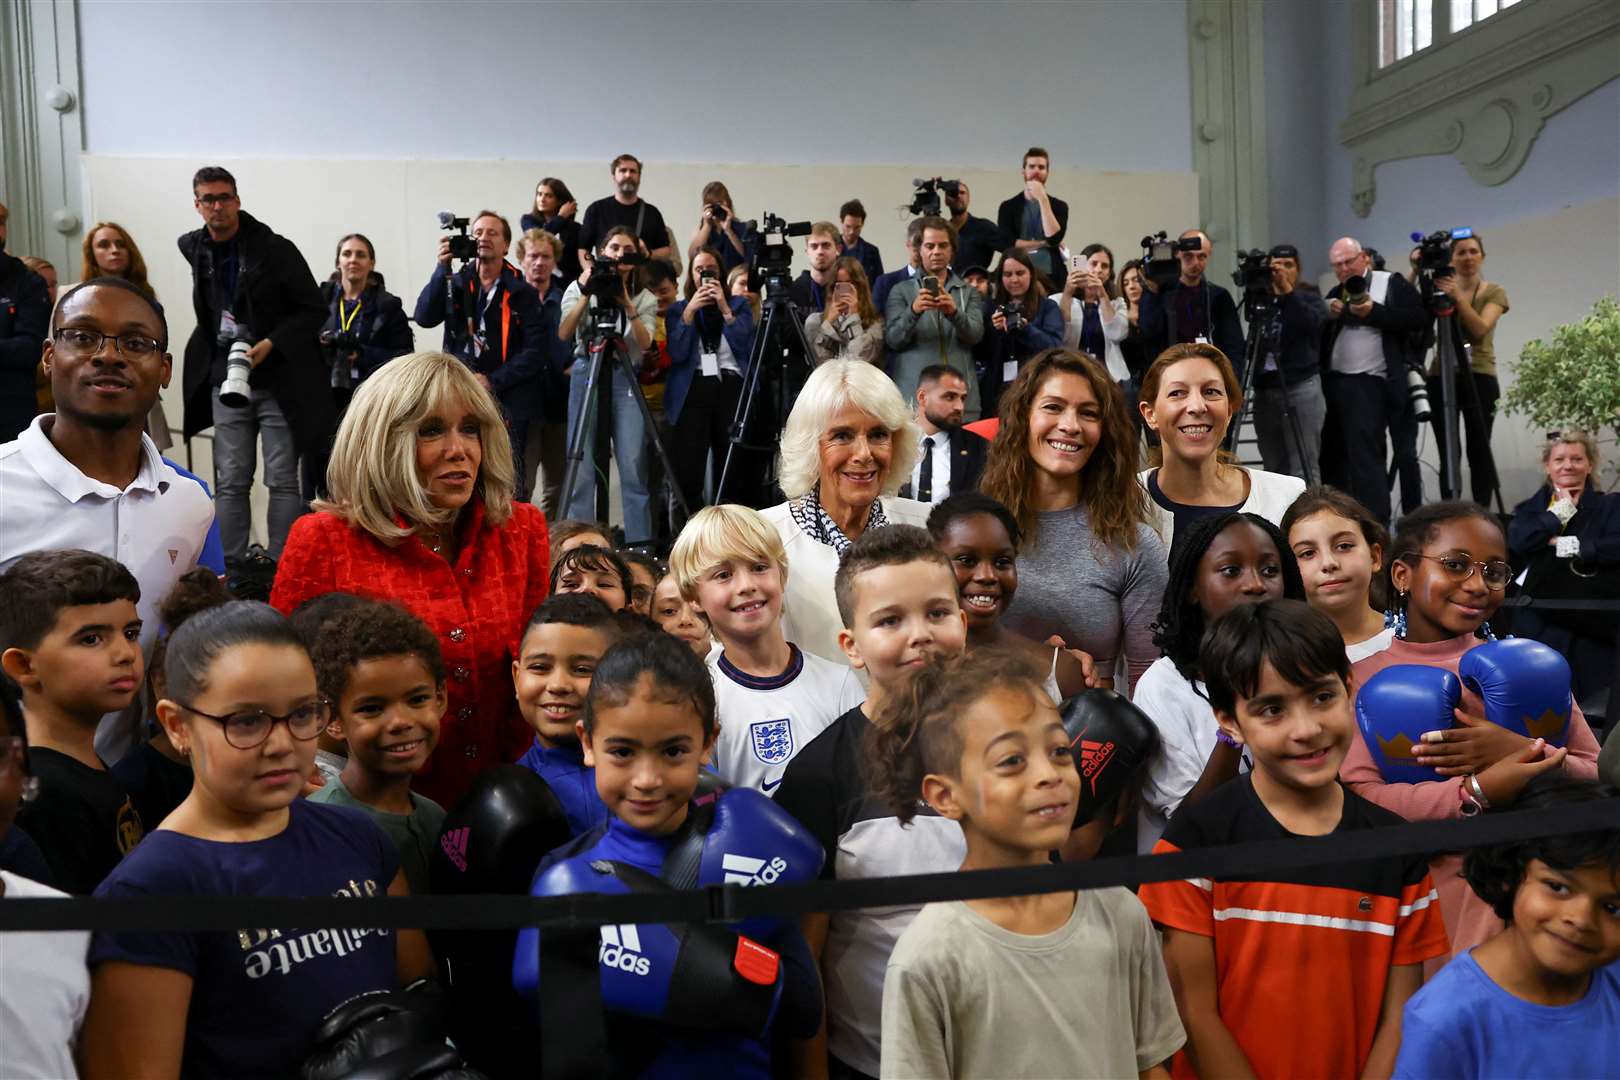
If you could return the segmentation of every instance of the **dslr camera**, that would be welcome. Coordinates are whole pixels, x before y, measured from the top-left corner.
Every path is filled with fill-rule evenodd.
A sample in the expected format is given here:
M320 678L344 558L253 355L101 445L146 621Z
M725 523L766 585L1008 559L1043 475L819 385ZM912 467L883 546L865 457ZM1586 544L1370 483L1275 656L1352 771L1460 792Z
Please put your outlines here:
M784 291L790 283L792 255L791 238L809 235L812 225L809 221L790 222L768 211L763 214L759 223L748 223L759 237L749 268L750 290L765 291L771 286Z
M724 205L716 203L705 204L705 216L712 220L713 224L717 227L724 227L731 215Z
M221 403L231 408L243 408L252 403L253 395L249 382L252 370L252 364L247 355L254 339L252 332L247 326L239 323L234 334L221 335L218 341L219 345L228 348L225 377L220 386L219 395Z
M1238 252L1238 266L1233 275L1234 284L1246 293L1269 292L1272 280L1271 269L1271 259L1268 253L1256 248Z
M997 310L1002 314L1006 327L1006 332L1011 333L1023 330L1027 325L1027 319L1021 307L1017 303L1009 302L999 305Z
M908 212L914 216L941 216L943 199L956 198L960 191L960 181L936 178L917 178L913 180L915 191L912 201L907 208Z
M454 260L471 260L477 258L477 241L468 234L469 219L465 217L457 217L450 211L439 211L437 216L440 229L455 232L450 238L450 257Z
M351 364L350 358L359 352L362 346L357 333L353 330L326 330L321 333L320 342L326 352L330 368L330 385L333 390L352 390Z
M1156 233L1143 237L1141 243L1143 251L1142 272L1147 279L1162 288L1174 282L1180 275L1179 253L1200 250L1202 242L1200 237L1195 236L1170 240L1165 229Z

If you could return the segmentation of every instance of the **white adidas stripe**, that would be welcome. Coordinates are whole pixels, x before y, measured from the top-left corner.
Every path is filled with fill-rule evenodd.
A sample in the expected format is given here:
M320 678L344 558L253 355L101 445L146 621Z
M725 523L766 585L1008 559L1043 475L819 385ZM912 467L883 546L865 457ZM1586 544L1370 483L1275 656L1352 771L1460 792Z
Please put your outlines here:
M1237 919L1260 922L1287 924L1372 933L1393 938L1395 928L1391 925L1365 920L1358 920L1316 915L1306 913L1237 908L1215 909L1213 915L1216 922Z
M611 946L618 946L633 952L641 952L641 945L637 928L634 924L616 925L602 925L601 930L601 938L604 943Z

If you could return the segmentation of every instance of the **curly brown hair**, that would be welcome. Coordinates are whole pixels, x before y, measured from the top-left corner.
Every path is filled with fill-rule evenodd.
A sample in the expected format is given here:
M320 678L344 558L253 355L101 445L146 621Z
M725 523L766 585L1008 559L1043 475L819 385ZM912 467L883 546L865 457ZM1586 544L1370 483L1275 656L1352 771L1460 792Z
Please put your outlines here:
M1081 504L1085 506L1093 534L1106 546L1132 552L1138 541L1138 525L1150 522L1147 495L1138 478L1138 436L1120 391L1101 363L1085 353L1056 347L1034 355L1001 397L1000 424L989 451L979 489L1009 508L1026 540L1036 533L1036 513L1032 498L1035 466L1028 448L1030 417L1037 395L1049 375L1062 372L1086 379L1101 409L1102 438L1076 480Z
M421 619L397 604L384 601L364 600L334 615L322 624L310 651L319 690L336 704L341 701L356 668L363 661L399 656L412 656L419 659L435 683L444 686L445 670L438 637Z
M959 775L964 746L960 722L972 705L995 689L1021 689L1037 700L1044 699L1043 672L1037 669L1023 652L991 646L954 655L933 657L891 694L886 696L864 738L864 755L870 767L870 781L875 797L893 811L902 824L908 824L918 813L923 778L930 774Z

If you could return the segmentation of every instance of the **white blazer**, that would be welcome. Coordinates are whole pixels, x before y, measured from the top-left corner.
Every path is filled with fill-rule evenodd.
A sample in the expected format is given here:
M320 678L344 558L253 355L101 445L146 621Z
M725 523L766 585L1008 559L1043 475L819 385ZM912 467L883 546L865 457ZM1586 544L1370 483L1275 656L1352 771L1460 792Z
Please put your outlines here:
M1259 469L1241 467L1249 476L1249 496L1239 508L1239 512L1254 513L1279 526L1286 510L1306 488L1305 482L1294 476L1269 472ZM1169 550L1173 540L1174 518L1171 512L1158 505L1149 495L1148 501L1151 515L1150 523L1155 525ZM1156 470L1150 468L1139 472L1139 481L1146 489L1149 475Z
M787 502L760 511L776 529L786 552L788 564L787 584L784 595L784 635L806 651L844 665L848 665L848 658L838 644L838 633L844 627L835 600L834 579L839 563L839 553L832 547L805 533L793 518ZM885 517L890 524L925 525L931 506L915 500L883 496L880 500Z
M1104 361L1108 374L1117 382L1129 381L1130 375L1120 344L1129 334L1128 303L1124 298L1114 298L1111 307L1099 304L1099 313L1105 338L1106 355L1097 359ZM1084 319L1084 305L1079 297L1073 297L1063 339L1064 348L1078 350ZM1061 305L1061 299L1054 297Z

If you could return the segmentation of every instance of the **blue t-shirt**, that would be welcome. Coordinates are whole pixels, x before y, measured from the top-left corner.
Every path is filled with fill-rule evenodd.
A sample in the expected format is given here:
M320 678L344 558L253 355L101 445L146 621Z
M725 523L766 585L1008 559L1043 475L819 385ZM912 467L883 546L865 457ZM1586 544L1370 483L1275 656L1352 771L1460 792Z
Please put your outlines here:
M193 977L181 1071L187 1078L280 1078L296 1074L324 1015L355 994L396 987L396 943L392 930L298 929L262 930L247 928L234 932L95 932L87 961L93 967L108 960L175 969ZM369 818L354 810L299 801L291 803L287 827L277 836L250 842L211 842L164 829L148 834L95 891L98 897L191 895L272 896L384 895L400 866L393 844Z
M584 766L582 749L577 743L554 748L544 746L538 739L517 763L533 771L545 781L562 805L571 835L580 836L607 821L609 813L597 793L594 768Z
M1620 961L1594 972L1588 994L1579 1002L1565 1006L1543 1006L1524 1001L1496 984L1475 961L1471 951L1458 955L1412 997L1404 1009L1401 1045L1393 1077L1414 1080L1517 1078L1546 1075L1588 1078L1620 1076Z

